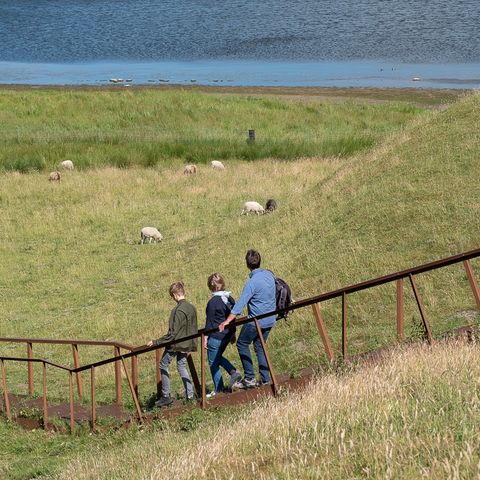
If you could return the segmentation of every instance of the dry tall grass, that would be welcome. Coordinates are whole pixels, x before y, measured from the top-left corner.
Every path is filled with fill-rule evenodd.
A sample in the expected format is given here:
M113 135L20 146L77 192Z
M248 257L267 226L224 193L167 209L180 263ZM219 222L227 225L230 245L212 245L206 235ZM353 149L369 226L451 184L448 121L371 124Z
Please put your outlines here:
M480 419L480 353L477 345L450 343L397 349L391 352L381 365L353 369L344 375L330 374L316 380L304 393L262 403L233 423L227 420L201 431L171 437L168 432L146 433L142 441L127 447L84 455L69 464L58 478L97 479L182 479L210 478L221 479L246 478L259 479L376 478L380 479L417 478L477 478L480 474L480 458L478 430Z

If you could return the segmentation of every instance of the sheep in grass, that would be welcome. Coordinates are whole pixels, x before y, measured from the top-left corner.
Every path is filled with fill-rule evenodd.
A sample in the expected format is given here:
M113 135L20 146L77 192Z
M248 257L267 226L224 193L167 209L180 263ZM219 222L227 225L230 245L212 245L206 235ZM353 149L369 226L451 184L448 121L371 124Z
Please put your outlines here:
M224 164L221 161L215 160L211 162L212 168L216 170L224 170L225 168Z
M264 208L258 202L252 201L246 201L244 205L241 215L247 215L250 213L256 213L257 215L262 214L266 213L265 212Z
M191 164L184 166L184 172L182 172L186 175L190 175L195 174L197 173L197 169L196 165L192 164Z
M153 227L145 227L141 229L141 244L144 244L148 238L148 243L151 243L152 239L156 243L163 240L163 236L162 235L157 228Z
M270 213L277 209L277 202L273 199L269 199L266 204L265 211L265 213Z
M74 169L74 165L72 161L70 160L65 160L61 162L61 167L65 170L72 170Z
M49 175L48 180L51 182L60 182L60 172L56 171L52 171Z

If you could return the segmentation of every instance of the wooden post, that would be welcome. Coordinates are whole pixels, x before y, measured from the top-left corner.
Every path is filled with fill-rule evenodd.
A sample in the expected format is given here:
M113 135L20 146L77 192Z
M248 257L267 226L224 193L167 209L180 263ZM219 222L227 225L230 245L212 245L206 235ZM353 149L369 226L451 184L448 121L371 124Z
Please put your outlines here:
M46 431L48 424L48 417L47 396L47 391L46 370L46 363L42 361L43 369L43 422L44 428Z
M5 410L6 415L9 420L11 420L11 413L10 402L7 385L6 378L6 371L4 363L4 362L3 358L1 361L2 371L2 379L3 391Z
M404 290L403 279L401 279L396 281L396 311L397 333L397 338L399 341L403 341L405 337L404 332Z
M93 365L91 368L91 429L95 431L96 415L96 411L95 378L95 368Z
M427 340L429 344L432 344L433 338L432 340L432 335L429 323L425 313L423 303L419 293L412 274L409 274L410 281L415 297L420 313L424 327Z
M74 414L74 406L73 391L73 387L72 372L69 372L69 402L70 424L70 431L72 435L74 432L75 425Z
M32 362L28 362L28 392L30 396L34 396L34 383L33 368L33 364ZM33 357L33 346L31 342L27 342L27 357L30 359L34 358Z
M132 380L136 395L137 395L138 398L138 357L135 355L131 357L131 358Z
M476 302L477 310L480 310L480 293L479 289L471 264L469 260L467 260L463 262L466 273Z
M202 390L200 382L197 373L193 359L191 354L189 353L187 356L187 361L192 380L192 381L194 385L197 396L201 397L202 393Z
M125 362L124 358L122 356L122 359L121 359L125 374L127 378L127 379L134 402L137 412L138 418L141 423L143 422L143 419L140 406L137 395Z
M274 396L278 395L279 390L279 386L276 379L273 369L271 361L266 348L266 344L264 340L261 328L257 319L255 317L254 320L261 345L266 359L271 378L271 383L273 391Z
M76 344L72 344L72 348L74 364L74 368L78 368L80 367L80 363L78 349L78 345ZM84 393L82 380L80 372L77 372L76 375L77 389L79 397L82 398Z
M120 406L122 405L122 390L121 367L121 363L120 361L116 361L114 365L115 371L115 384L116 400L116 404ZM116 346L114 348L114 356L116 357L120 356L120 348Z
M313 304L312 307L313 313L316 320L318 330L322 340L326 354L331 363L334 359L334 354L327 332L318 304Z
M255 130L253 129L249 129L248 132L249 137L248 138L247 143L251 144L255 143L256 138L255 137Z
M347 360L347 297L345 291L342 295L342 354L344 361Z
M206 408L206 376L205 367L206 369L205 360L205 350L204 346L205 336L202 332L200 339L201 355L201 407L202 409Z
M162 355L162 351L160 349L156 349L158 350L155 350L155 365L156 379L157 393L157 397L160 398L162 389L161 375L160 368L160 363Z

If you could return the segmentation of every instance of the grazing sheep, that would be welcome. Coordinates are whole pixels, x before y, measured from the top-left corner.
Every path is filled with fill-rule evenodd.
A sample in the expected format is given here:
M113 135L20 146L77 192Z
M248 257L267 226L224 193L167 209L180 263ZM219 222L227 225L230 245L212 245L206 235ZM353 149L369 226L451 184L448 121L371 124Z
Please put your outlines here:
M188 164L190 165L186 165L184 169L184 174L188 175L192 174L196 174L197 173L197 169L196 165L192 164Z
M218 170L224 170L225 168L225 167L221 161L215 160L211 162L212 168Z
M56 171L52 171L49 175L48 180L51 182L60 182L60 172Z
M277 209L277 202L273 199L269 199L266 204L265 211L265 213L270 213Z
M141 244L144 244L147 238L149 241L150 244L152 240L152 238L156 244L159 241L163 240L163 237L157 228L153 227L145 227L141 229Z
M72 170L74 169L74 165L72 161L70 160L65 160L61 162L61 165L64 170Z
M265 213L264 209L258 202L252 201L246 201L244 205L241 215L245 214L247 215L251 212L253 212L257 214L257 215Z

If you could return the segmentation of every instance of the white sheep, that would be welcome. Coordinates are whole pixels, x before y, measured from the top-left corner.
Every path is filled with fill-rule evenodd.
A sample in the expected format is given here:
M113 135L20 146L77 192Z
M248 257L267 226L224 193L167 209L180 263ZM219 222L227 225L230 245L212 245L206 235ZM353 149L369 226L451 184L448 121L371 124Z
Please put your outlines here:
M191 174L195 174L197 173L197 169L196 165L192 164L188 164L190 165L186 165L184 169L184 174L188 175Z
M163 236L162 235L157 228L153 227L145 227L141 229L141 244L144 244L147 238L149 241L150 244L152 240L153 239L155 243L156 243L163 240Z
M61 162L61 165L64 170L72 170L74 169L74 165L72 161L70 160L65 160Z
M225 168L225 167L221 161L215 160L211 162L212 168L218 170L224 170Z
M258 202L252 201L246 201L244 205L241 215L245 214L247 215L252 212L256 213L257 215L266 213L265 212L265 211L262 205L261 206Z
M49 175L48 180L51 182L60 182L60 172L56 171L52 171Z

